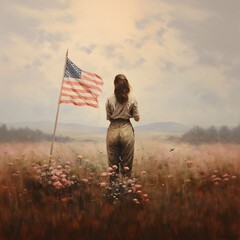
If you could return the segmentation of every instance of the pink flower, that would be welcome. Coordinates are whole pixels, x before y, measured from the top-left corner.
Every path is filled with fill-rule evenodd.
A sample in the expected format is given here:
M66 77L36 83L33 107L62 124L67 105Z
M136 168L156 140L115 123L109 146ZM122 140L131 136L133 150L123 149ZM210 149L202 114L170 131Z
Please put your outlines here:
M62 184L60 181L58 181L53 184L55 188L56 187L58 189L64 186Z
M130 189L129 188L128 193L132 193L132 190Z
M137 193L140 194L143 192L140 190L138 190Z
M229 180L229 178L225 177L223 181L226 182L230 181Z
M62 169L62 167L63 166L59 165L58 164L57 169L61 170L59 169Z
M143 194L143 197L146 198L148 197L148 194Z
M224 173L223 178L228 178L229 176L229 174L225 174Z
M108 169L109 172L112 172L113 170L112 166L111 168L110 166Z
M61 181L64 185L67 183L67 179L66 178L62 178Z
M108 173L104 172L102 174L101 172L101 177L107 177L108 175Z
M219 181L221 181L221 178L214 178L213 180L214 182Z
M237 179L237 177L233 175L232 178L233 179Z
M115 170L118 168L117 165L113 165L112 167L114 171Z
M142 186L139 184L135 184L136 189L141 189Z
M186 162L187 166L187 167L191 167L193 163L191 160L189 160Z
M100 185L102 187L106 187L107 185L107 183L105 182L101 182Z
M129 171L129 167L124 167L125 172L126 171Z
M133 180L132 179L128 179L128 184L132 184L133 182Z

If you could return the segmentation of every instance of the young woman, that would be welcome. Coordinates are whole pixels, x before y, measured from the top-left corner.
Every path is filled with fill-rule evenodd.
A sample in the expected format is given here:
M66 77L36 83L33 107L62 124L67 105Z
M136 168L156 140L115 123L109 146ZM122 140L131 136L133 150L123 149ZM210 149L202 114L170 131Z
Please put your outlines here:
M135 121L139 121L140 117L139 114L137 101L134 96L130 92L130 86L127 79L123 74L120 74L115 77L114 84L114 94L107 98L106 105L106 112L107 118L110 122L107 133L107 137L106 141L107 143L108 163L110 167L112 167L115 172L114 176L110 177L110 180L115 180L116 176L121 172L122 175L130 177L131 175L134 153L134 145L135 139L134 134L134 130L130 121L130 118L134 118Z

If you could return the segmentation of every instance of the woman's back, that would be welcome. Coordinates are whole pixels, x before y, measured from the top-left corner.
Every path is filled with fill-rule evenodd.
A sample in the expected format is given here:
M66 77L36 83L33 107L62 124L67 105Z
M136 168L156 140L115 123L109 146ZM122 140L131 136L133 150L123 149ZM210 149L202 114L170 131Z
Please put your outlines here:
M134 118L137 122L139 119L138 105L136 99L132 94L128 94L128 98L127 102L123 103L124 104L119 103L114 93L107 99L106 106L107 120L122 119L127 119Z

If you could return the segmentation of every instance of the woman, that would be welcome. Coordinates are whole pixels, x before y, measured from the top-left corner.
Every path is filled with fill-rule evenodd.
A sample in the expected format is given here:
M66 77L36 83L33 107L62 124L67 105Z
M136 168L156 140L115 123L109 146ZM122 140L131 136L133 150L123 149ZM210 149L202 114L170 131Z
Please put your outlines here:
M135 121L139 121L140 117L139 118L138 106L137 102L134 96L130 94L130 86L127 79L123 74L120 74L115 77L114 84L115 89L113 94L107 98L106 104L106 108L107 120L111 121L108 128L107 137L107 143L108 163L110 167L112 167L115 172L114 176L110 177L110 180L115 180L116 176L121 172L122 175L130 177L131 175L134 153L134 144L135 140L134 135L134 130L130 121L130 118L134 118Z

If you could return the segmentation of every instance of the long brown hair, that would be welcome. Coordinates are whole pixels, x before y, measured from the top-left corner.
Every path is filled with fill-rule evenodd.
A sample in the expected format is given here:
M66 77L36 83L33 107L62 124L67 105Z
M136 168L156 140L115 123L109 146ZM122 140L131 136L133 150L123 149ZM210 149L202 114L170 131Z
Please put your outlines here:
M130 88L131 88L126 77L122 74L118 74L115 78L114 82L115 88L114 93L118 102L121 104L123 104L128 101L128 95L130 92Z

